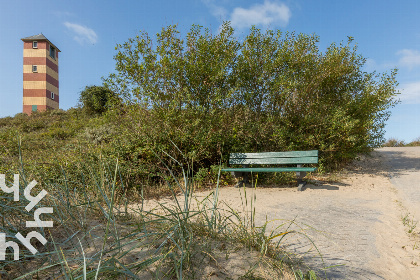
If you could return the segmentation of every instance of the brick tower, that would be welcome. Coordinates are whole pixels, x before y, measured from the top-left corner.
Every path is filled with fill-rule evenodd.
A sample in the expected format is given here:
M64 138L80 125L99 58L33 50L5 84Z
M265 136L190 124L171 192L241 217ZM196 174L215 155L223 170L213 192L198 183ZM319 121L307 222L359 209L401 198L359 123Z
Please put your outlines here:
M23 112L29 115L34 111L44 111L48 109L59 109L59 90L58 57L59 49L54 45L42 34L37 35L28 37L21 39L24 43L23 58Z

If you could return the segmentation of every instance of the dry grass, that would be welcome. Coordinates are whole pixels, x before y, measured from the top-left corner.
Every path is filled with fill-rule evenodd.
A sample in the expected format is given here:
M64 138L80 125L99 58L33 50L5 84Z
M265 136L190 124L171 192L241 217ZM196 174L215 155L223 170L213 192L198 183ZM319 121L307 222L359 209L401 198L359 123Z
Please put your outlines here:
M42 220L54 220L54 228L39 230L48 241L47 245L35 244L41 251L33 255L21 246L20 261L12 261L12 252L8 250L6 261L0 263L0 279L213 279L317 279L313 271L301 264L297 263L280 248L279 242L274 242L275 238L288 234L287 230L280 228L274 232L266 232L266 227L256 227L252 209L255 204L255 198L244 197L244 207L249 208L251 215L244 215L234 209L227 211L221 209L218 205L219 180L209 196L199 202L194 195L194 183L186 171L180 180L170 172L171 180L167 182L167 187L172 196L173 205L160 204L154 209L145 210L142 198L131 208L137 197L130 198L123 195L124 184L117 163L112 168L100 162L98 167L92 168L90 174L83 174L84 182L67 181L65 169L61 180L45 183L41 186L49 192L43 205L54 208L53 214L43 214ZM24 229L24 222L31 215L22 211L22 207L3 196L0 201L3 207L1 232L7 232L7 240L11 240L15 233ZM20 171L21 185L26 185L24 168ZM193 200L198 207L192 207ZM86 182L95 182L86 186ZM140 191L137 196L143 196Z

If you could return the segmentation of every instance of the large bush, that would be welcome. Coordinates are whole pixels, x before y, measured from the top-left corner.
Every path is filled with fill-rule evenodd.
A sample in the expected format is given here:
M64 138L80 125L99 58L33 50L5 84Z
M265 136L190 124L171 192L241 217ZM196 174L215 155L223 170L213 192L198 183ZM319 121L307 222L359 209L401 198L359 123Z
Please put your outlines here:
M175 26L168 26L158 33L155 43L145 31L117 46L116 63L116 72L104 80L105 85L121 96L129 94L137 104L138 112L129 114L134 121L131 131L134 135L155 131L142 140L141 146L148 145L154 148L168 147L169 140L182 147L186 154L194 154L197 161L207 165L217 163L221 153L225 156L231 152L271 151L317 149L321 151L321 167L332 167L339 163L353 158L358 152L366 152L382 143L385 123L389 116L389 109L396 104L396 70L381 74L365 72L363 68L366 61L357 51L350 37L347 43L331 44L324 53L317 46L319 38L314 35L283 33L279 30L269 30L265 32L253 27L242 41L237 39L229 23L224 23L218 34L214 35L207 29L194 25L184 39ZM144 123L145 111L157 119Z
M295 34L269 30L265 32L253 27L242 42L234 37L234 29L226 22L215 36L207 29L194 25L184 39L175 26L166 27L158 34L155 44L145 31L123 44L117 46L118 52L115 58L117 72L105 79L105 84L119 94L131 94L138 105L158 119L158 125L154 124L149 127L144 123L133 127L133 131L150 130L164 126L153 134L152 146L166 145L163 141L171 140L184 148L185 153L203 154L197 160L213 164L218 156L214 152L216 148L226 154L230 152L319 149L321 153L321 166L332 165L353 158L358 152L365 152L383 142L384 124L390 115L388 109L396 104L396 70L382 74L363 72L365 60L352 45L352 38L345 44L332 44L323 54L317 47L318 37L314 35Z

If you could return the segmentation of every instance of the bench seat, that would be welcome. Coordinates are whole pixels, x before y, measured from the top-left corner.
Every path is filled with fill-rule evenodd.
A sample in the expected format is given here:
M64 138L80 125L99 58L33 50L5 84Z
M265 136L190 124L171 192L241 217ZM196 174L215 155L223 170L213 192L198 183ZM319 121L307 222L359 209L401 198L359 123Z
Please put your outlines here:
M247 173L252 172L295 172L298 179L298 189L300 192L305 184L303 180L307 172L313 172L318 169L315 167L302 167L303 164L309 164L313 165L318 163L318 150L312 150L308 151L297 151L275 152L251 153L230 153L229 165L242 165L242 167L236 167L222 168L221 171L232 172L233 175L243 177L243 181L239 182L237 186L248 183L248 177ZM253 167L256 165L262 165L265 167ZM279 167L276 165L287 165L284 167ZM290 167L290 165L296 165L296 167ZM272 167L267 167L267 165L272 165Z
M223 168L222 171L233 172L313 172L317 170L317 168L307 167L257 167L253 168Z

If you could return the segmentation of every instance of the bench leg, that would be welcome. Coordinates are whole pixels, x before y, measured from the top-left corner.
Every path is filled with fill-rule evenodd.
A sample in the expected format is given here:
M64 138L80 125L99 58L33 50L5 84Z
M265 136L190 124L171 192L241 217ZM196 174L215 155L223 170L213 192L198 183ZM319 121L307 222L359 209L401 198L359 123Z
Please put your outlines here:
M244 173L243 177L242 175L243 179L244 180L239 181L234 187L237 188L241 187L242 185L245 186L250 185L248 177L248 173Z
M303 191L303 189L306 184L306 182L302 180L299 180L298 182L298 186L297 190L299 191Z
M242 180L240 181L233 187L238 188L242 187L243 184L245 186L246 185L245 181Z
M303 189L306 184L306 182L302 179L306 176L306 172L296 172L296 175L298 180L297 180L298 182L298 186L297 190L299 191L303 191ZM297 167L301 167L301 165L297 165Z
M237 188L241 187L243 183L243 186L245 186L250 183L249 182L248 172L232 172L232 175L236 177L241 177L244 179L240 181L233 187ZM243 165L244 168L246 168L249 166L247 165Z

